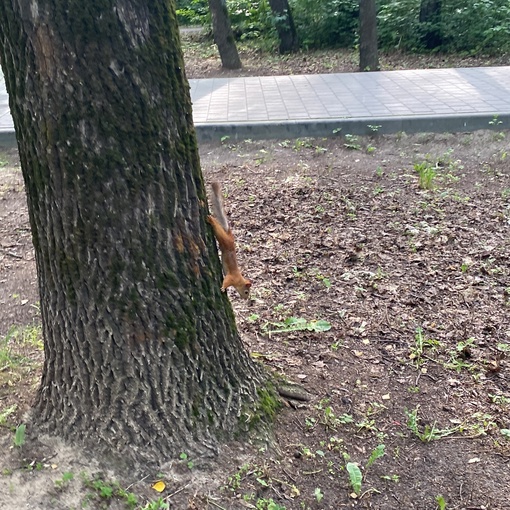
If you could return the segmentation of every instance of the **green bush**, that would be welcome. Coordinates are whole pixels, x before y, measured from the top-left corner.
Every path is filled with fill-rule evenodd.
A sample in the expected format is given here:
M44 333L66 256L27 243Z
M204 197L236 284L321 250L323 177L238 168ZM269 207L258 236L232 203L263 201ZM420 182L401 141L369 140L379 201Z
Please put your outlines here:
M260 37L269 39L274 38L274 22L271 10L267 0L254 1L242 0L227 0L227 7L233 31L237 38L242 39L255 39ZM209 26L211 22L208 3L208 0L177 0L177 10L178 20L181 25L196 25Z
M396 49L412 52L426 52L422 38L428 30L437 30L442 36L442 43L435 51L452 52L461 52L469 54L499 54L510 51L510 0L443 0L441 14L437 23L419 23L421 0L378 0L378 24L379 46L382 51ZM303 48L320 48L351 47L356 44L358 35L358 0L289 0L300 42ZM276 42L275 20L267 0L226 0L234 33L240 39L257 39L265 43L267 48ZM210 25L210 18L207 0L177 0L178 15L180 24L191 24Z
M348 47L353 46L356 40L358 23L358 0L326 0L322 1L312 0L289 0L291 9L301 45L305 48Z
M233 30L237 37L241 39L254 39L262 37L272 37L274 31L274 27L272 21L272 13L267 0L256 1L238 0L227 0L227 5Z
M510 51L510 2L506 0L481 0L469 2L461 0L451 0L444 3L442 17L443 30L445 35L444 50L449 51L464 52L472 54L490 54Z
M476 0L468 2L464 0L443 0L440 19L436 25L420 23L419 19L420 9L420 0L381 0L378 15L378 29L380 49L386 50L395 48L407 51L424 51L422 36L427 29L437 28L442 35L442 44L437 50L448 52L462 52L470 54L481 54L502 53L510 50L510 3L506 0Z
M419 16L420 0L381 0L378 12L378 36L380 49L387 50L397 49L407 51L415 51L421 47L420 37L418 28L419 22Z
M177 0L176 3L178 21L180 25L208 25L210 22L210 17L208 4L208 0Z

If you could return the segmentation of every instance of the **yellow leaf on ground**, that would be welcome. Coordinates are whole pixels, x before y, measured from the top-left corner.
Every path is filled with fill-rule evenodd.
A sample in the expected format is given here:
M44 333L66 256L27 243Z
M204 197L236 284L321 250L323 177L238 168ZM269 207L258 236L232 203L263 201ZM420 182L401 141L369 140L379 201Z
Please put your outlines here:
M166 484L162 481L161 480L152 484L151 488L155 490L160 493L166 488Z

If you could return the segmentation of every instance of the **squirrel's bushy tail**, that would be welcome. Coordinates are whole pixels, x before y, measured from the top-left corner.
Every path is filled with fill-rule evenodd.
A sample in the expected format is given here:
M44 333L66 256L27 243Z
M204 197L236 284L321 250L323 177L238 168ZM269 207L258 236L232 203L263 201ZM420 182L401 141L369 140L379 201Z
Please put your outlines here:
M227 218L224 206L220 183L214 180L211 185L213 192L211 199L212 210L214 215L226 232L230 231Z

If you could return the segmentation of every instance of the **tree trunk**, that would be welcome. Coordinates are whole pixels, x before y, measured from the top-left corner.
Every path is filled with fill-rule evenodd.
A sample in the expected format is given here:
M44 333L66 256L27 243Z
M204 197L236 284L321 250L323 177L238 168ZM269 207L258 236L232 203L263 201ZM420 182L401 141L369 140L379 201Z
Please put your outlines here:
M276 23L275 24L279 39L279 53L283 54L297 51L299 46L298 43L298 38L288 0L269 0L270 7L276 19Z
M422 39L423 45L428 49L433 49L441 46L443 41L440 24L441 22L441 14L442 0L421 0L419 20L423 30Z
M359 26L360 44L360 71L379 71L377 31L377 17L375 0L360 0Z
M229 17L225 0L208 0L211 15L214 39L216 45L217 45L223 67L227 69L239 69L243 66L239 57Z
M266 397L263 378L242 345L228 299L220 292L221 268L211 231L206 223L207 203L194 132L189 87L186 80L173 2L117 0L99 2L4 0L0 3L0 54L14 120L27 195L37 266L46 360L33 418L39 428L71 440L80 440L107 454L120 454L147 461L161 461L180 452L214 452L218 437L230 438L255 417L261 396Z

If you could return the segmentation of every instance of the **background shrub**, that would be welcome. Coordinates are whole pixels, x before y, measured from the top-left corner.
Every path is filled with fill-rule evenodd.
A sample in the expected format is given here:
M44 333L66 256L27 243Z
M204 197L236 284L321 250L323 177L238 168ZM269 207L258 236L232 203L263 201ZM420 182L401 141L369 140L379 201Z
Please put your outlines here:
M290 5L301 45L305 48L350 47L354 45L357 38L358 15L359 9L357 0L289 0Z
M427 30L434 29L442 35L441 45L431 51L458 52L469 54L500 54L510 51L510 0L443 0L441 14L436 23L419 23L421 0L378 0L378 23L379 45L381 50L399 50L413 52L425 52L423 37ZM358 0L289 0L300 42L303 49L320 48L354 47L358 39ZM275 21L267 0L226 0L234 32L239 39L256 39L263 48L276 47ZM178 16L181 24L211 25L207 0L177 0Z

